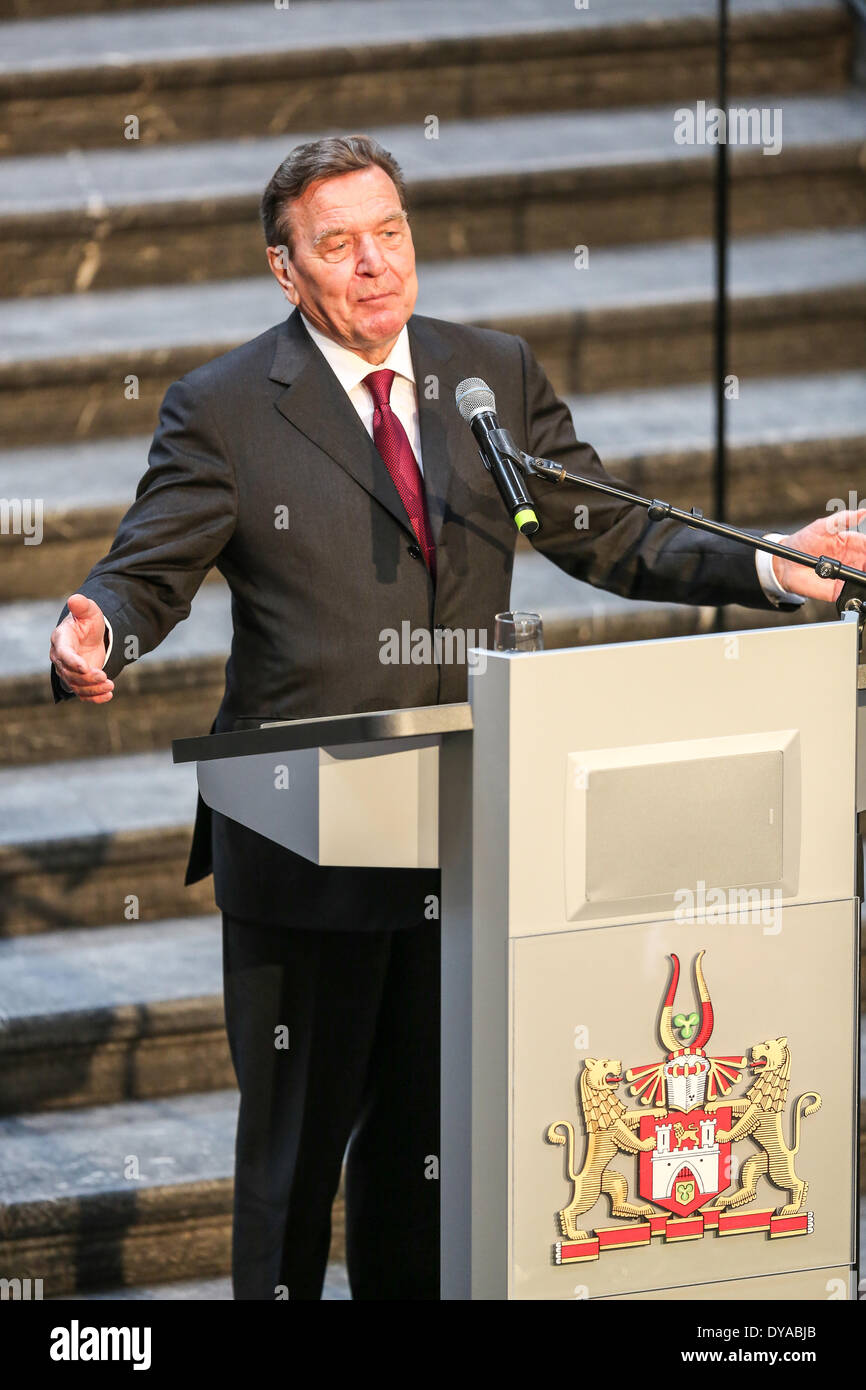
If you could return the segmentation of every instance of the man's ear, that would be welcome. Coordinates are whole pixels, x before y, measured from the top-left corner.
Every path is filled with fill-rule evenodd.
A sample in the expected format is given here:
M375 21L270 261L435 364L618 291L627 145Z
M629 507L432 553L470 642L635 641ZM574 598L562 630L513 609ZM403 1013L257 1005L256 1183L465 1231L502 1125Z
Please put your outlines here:
M291 270L291 261L287 245L279 245L277 246L269 246L266 251L269 267L280 285L285 296L292 304L297 305L299 298L292 279Z

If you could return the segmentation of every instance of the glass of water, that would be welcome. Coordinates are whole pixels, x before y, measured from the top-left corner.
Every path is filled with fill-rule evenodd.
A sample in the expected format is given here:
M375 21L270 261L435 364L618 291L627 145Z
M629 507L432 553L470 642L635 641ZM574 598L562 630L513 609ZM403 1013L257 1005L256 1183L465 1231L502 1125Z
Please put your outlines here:
M529 652L542 651L544 647L542 618L537 613L514 611L495 614L494 650L504 652Z

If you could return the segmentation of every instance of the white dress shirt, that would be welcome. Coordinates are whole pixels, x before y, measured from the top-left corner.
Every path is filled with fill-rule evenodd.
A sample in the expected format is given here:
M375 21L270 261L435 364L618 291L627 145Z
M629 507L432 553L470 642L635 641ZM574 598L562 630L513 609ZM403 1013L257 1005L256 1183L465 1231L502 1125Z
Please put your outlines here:
M390 398L391 407L403 426L420 468L423 473L420 437L420 426L414 370L412 362L407 329L404 324L387 358L379 366L375 366L356 353L328 338L301 313L303 324L343 387L369 435L373 436L374 402L369 390L363 384L364 377L379 370L391 369L395 372Z

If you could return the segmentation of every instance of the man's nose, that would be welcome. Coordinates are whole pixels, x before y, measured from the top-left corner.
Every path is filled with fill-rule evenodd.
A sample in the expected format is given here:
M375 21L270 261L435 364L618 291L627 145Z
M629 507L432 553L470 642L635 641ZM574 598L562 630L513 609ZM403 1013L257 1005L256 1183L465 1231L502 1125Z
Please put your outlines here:
M387 264L375 237L370 236L362 239L359 244L357 264L358 273L369 275L379 275L387 268Z

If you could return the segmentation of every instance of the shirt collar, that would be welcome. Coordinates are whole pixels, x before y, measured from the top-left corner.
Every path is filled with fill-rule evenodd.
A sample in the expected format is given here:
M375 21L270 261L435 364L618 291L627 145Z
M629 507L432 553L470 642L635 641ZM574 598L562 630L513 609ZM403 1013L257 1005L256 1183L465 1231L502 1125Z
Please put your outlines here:
M302 321L310 336L323 355L347 393L352 391L370 373L378 370L389 369L415 383L415 376L411 356L407 326L403 326L386 360L378 366L374 366L359 355L326 336L299 311Z

